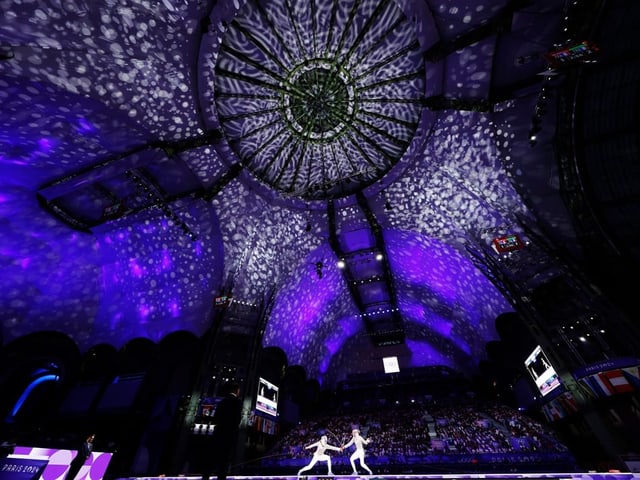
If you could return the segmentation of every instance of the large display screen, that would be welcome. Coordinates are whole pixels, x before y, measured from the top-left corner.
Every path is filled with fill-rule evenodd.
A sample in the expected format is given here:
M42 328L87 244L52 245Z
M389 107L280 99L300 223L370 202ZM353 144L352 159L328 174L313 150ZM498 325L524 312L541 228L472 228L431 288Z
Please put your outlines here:
M397 356L392 356L390 357L383 357L383 364L384 372L387 373L399 373L400 369L398 360Z
M548 394L561 385L561 384L558 374L552 366L542 348L538 345L523 363L533 379L541 394L544 396Z
M574 64L591 60L596 56L599 51L599 47L590 41L582 41L582 42L571 44L567 46L547 52L544 56L551 66L558 67Z
M516 234L512 234L495 238L492 242L492 248L498 253L507 253L523 249L525 245L521 238Z
M272 416L277 416L279 387L263 378L259 378L258 390L256 398L256 410Z

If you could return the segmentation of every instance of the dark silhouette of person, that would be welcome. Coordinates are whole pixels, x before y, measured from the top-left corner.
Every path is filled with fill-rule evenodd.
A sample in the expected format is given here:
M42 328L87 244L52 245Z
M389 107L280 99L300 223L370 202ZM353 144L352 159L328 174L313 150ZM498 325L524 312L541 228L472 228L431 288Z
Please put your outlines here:
M84 464L91 454L93 450L93 443L95 438L95 434L91 433L85 439L78 450L77 454L71 462L69 470L64 480L73 480L79 472L81 468Z
M226 384L223 389L224 393L224 397L218 404L215 410L212 420L214 427L212 439L212 447L210 467L206 468L203 476L203 480L208 480L212 470L219 480L225 480L227 476L235 450L238 436L238 430L241 419L242 407L242 401L240 397L240 386L236 383L231 382Z
M15 445L16 447L16 442L15 437L11 437L8 439L3 440L0 444L0 458L9 456L10 455L14 453Z

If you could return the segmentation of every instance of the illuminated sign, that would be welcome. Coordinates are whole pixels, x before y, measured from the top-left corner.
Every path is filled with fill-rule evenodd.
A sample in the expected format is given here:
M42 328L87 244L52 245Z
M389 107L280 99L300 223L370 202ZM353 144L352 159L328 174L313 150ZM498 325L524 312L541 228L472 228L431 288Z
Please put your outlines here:
M492 248L498 253L506 253L519 250L524 248L524 244L518 235L513 234L495 238L492 242Z
M231 300L231 296L222 295L224 296L221 296L215 297L214 302L214 306L217 307L227 307Z
M596 45L588 41L582 41L582 42L547 52L544 56L549 64L554 67L559 67L589 61L598 53L599 49Z
M398 360L397 356L394 356L390 357L383 357L383 362L384 372L387 373L396 373L400 372L400 369Z

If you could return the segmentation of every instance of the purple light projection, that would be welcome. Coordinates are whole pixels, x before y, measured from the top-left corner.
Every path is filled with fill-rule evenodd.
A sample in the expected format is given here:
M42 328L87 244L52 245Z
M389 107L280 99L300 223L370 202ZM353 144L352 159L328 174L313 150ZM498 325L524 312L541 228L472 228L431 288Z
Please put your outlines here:
M485 344L498 338L495 328L495 318L512 308L487 279L478 272L470 262L452 247L438 241L406 232L390 231L385 233L388 254L392 270L397 273L398 299L407 334L407 344L410 354L404 354L403 368L438 364L473 372L477 367L477 361L485 355ZM336 266L327 264L327 274L320 280L311 273L299 272L296 281L284 288L272 312L272 321L265 334L264 343L281 347L286 351L291 362L306 365L309 375L329 383L342 379L350 373L361 373L372 365L385 349L375 349L365 334L363 321L345 292L346 286ZM345 298L344 302L337 301L332 308L341 308L342 313L313 307L316 298L325 298L329 295Z
M216 265L222 257L220 244L209 240L215 233L208 206L193 206L194 212L185 212L186 218L193 213L199 216L197 231L204 233L198 242L187 241L179 230L169 224L163 229L157 227L164 216L158 211L151 211L127 225L114 225L94 235L76 232L52 217L37 205L34 191L49 179L58 177L66 170L74 172L108 154L103 144L120 148L145 141L140 129L117 112L111 111L95 100L80 98L51 85L20 82L8 76L1 79L0 99L3 104L3 114L0 120L0 145L20 144L24 162L14 147L1 163L3 200L0 204L0 214L4 222L1 246L4 258L9 259L0 281L5 292L0 302L5 339L17 338L34 330L47 329L67 332L83 350L103 341L119 346L138 335L158 340L171 331L185 329L200 333L208 326L210 319L202 306L217 287L222 272ZM26 110L16 99L30 100L30 109ZM75 125L76 133L72 136L65 125ZM53 138L41 136L46 131L59 136ZM21 63L10 68L22 68L26 63ZM177 277L184 283L175 285Z
M328 384L361 367L382 366L363 331L363 325L326 238L326 204L276 195L245 171L226 186L208 203L197 201L175 208L198 238L193 243L156 208L88 233L75 231L39 208L35 194L42 186L151 141L188 139L201 134L203 122L212 129L218 126L214 91L194 86L213 85L217 55L228 22L244 7L244 2L216 1L208 34L202 35L198 26L207 13L206 2L166 2L113 9L110 2L73 2L78 8L62 11L55 2L12 2L12 8L0 11L0 36L20 45L11 61L0 61L0 255L2 259L0 315L5 343L35 330L50 329L69 333L83 350L104 341L119 346L138 336L158 340L175 329L202 333L209 325L213 299L226 278L233 278L234 299L257 304L273 291L278 292L262 344L283 347L291 364L305 365L309 374ZM481 230L513 223L514 215L528 213L503 167L520 179L534 174L534 163L525 176L511 152L518 133L510 123L516 112L509 106L501 114L423 110L417 131L404 158L377 184L364 191L383 232L408 340L399 360L410 366L444 364L464 369L484 354L484 342L495 338L493 322L498 314L512 310L503 297L464 257L465 246L477 244ZM429 63L422 80L425 96L446 94L454 98L482 98L488 90L495 47L492 37L465 48L441 62ZM413 23L422 50L479 25L505 5L503 1L442 2L433 17L423 2L400 0L400 9ZM206 188L215 185L237 158L224 146L201 146L176 154L191 168ZM323 279L318 278L313 264L323 261ZM362 11L373 12L376 2L365 1ZM384 102L379 102L380 116L390 113ZM261 25L256 19L254 32L259 36ZM384 30L388 25L375 23L375 28ZM518 114L530 107L525 101ZM393 208L384 209L386 198Z
M425 147L423 157L438 152L431 162L414 165L389 188L393 196L393 209L385 212L380 204L376 215L383 226L388 258L392 269L400 308L405 323L408 351L403 357L404 367L440 364L467 371L477 368L478 359L485 357L485 342L497 339L495 320L499 314L513 310L503 296L464 256L464 243L478 241L480 231L488 225L506 223L510 211L524 211L524 207L503 174L495 173L495 147L508 133L502 132L483 115L460 113L443 118L437 125L437 134ZM307 366L310 374L330 383L362 368L369 368L378 356L364 332L364 324L351 302L337 302L330 315L323 318L312 310L307 310L302 300L310 287L303 282L315 283L314 294L337 287L328 285L332 277L341 286L337 291L345 295L343 278L327 276L327 285L300 271L298 283L291 282L279 298L272 312L272 325L289 325L279 330L268 328L264 344L278 346L288 353L290 360ZM304 325L307 333L304 337L281 335L295 327L296 321ZM407 231L408 225L424 234ZM459 145L454 150L448 143Z
M132 224L98 235L98 252L102 260L103 294L100 310L95 314L100 321L94 327L94 334L110 339L110 343L121 345L122 339L139 337L148 338L156 342L175 330L188 330L200 336L210 325L214 294L221 281L221 247L214 228L209 231L198 229L198 241L192 241L176 227L157 220ZM214 225L216 221L210 208L203 203L198 205L191 205L190 215L197 214L203 225Z

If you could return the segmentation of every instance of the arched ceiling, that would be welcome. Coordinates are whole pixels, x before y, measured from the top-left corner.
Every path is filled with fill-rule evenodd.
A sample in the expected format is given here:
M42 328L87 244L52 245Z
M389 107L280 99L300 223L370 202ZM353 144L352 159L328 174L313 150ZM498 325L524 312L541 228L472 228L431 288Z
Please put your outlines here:
M504 291L477 266L477 252L504 260L513 279L533 280L532 268L552 273L555 267L530 242L521 220L555 225L558 236L571 243L574 233L559 192L551 142L553 122L539 134L535 150L528 141L532 114L544 88L553 90L555 77L540 75L548 66L541 55L561 38L567 7L554 1L457 0L251 1L146 2L69 0L12 1L0 8L0 208L2 263L0 310L4 343L42 328L68 333L84 351L97 343L123 344L138 336L158 341L177 329L203 334L214 318L213 298L232 285L234 302L271 305L263 345L283 348L292 364L303 364L310 375L330 383L351 372L378 368L381 356L397 353L403 366L445 365L470 372L484 355L486 343L496 339L495 318L514 309ZM528 247L520 256L500 258L489 248L494 237L518 233Z

